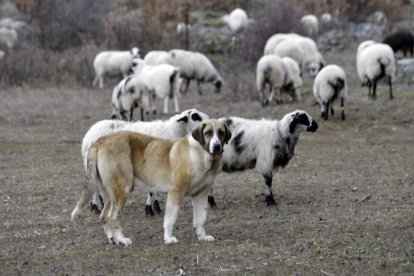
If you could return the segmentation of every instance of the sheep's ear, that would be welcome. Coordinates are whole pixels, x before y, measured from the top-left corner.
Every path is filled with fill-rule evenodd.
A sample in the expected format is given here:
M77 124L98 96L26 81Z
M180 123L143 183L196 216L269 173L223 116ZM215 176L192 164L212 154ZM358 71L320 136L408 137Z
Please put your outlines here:
M200 124L197 128L192 131L192 136L195 140L199 142L200 145L204 146L205 144L205 142L203 132L204 128L206 125L206 123L202 123L204 124Z
M182 117L177 120L177 122L181 122L188 123L188 116L184 116Z

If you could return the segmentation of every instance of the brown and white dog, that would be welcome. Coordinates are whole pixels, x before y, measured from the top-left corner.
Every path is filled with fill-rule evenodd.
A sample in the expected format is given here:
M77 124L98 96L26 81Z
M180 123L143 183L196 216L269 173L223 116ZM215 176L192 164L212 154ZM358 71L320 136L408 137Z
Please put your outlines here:
M188 136L175 140L167 140L128 131L122 131L105 136L97 140L91 147L88 153L87 162L88 180L76 207L73 211L71 216L74 221L87 206L93 194L96 190L96 184L103 193L105 199L104 208L101 214L100 219L110 243L121 244L127 246L131 244L131 240L123 235L118 217L127 199L127 195L133 190L135 184L143 185L152 191L168 193L164 223L164 237L165 243L175 243L179 241L172 235L173 227L176 221L183 197L187 195L191 197L194 213L193 224L199 240L214 241L213 237L205 234L204 224L206 219L208 204L208 194L218 172L224 145L230 140L231 134L224 122L211 119L202 123Z

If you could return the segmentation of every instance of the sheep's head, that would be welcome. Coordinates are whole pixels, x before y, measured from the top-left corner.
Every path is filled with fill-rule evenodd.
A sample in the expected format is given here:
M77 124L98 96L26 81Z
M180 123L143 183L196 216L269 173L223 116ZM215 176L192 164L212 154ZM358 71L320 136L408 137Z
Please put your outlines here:
M318 128L318 124L316 122L306 111L300 110L296 110L296 111L286 114L282 120L282 123L290 125L289 126L289 133L293 134L295 132L299 133L303 131L315 132Z
M198 110L193 108L193 109L186 110L181 113L182 114L176 115L178 117L177 122L179 122L183 124L185 124L186 132L186 133L190 133L193 130L201 123L210 118L209 117L209 116L202 112Z
M221 91L222 83L222 81L220 80L216 80L212 81L212 82L215 87L215 92L218 93Z
M140 58L139 49L140 48L134 47L130 50L130 51L132 58Z

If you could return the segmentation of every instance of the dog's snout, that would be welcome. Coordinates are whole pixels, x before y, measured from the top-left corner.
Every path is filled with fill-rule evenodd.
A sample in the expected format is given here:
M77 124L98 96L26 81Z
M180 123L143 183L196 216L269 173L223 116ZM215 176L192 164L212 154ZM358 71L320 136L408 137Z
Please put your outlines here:
M221 144L215 144L213 147L213 152L221 152L222 147Z

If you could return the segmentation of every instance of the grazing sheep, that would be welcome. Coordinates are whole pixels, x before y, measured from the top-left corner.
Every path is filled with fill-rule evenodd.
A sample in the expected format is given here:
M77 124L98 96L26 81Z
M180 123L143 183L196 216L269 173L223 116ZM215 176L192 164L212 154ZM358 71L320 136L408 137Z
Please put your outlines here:
M314 96L321 107L321 117L327 120L329 116L329 110L332 116L334 114L333 103L336 99L340 98L341 112L341 119L344 120L345 118L344 105L344 100L347 96L348 91L347 84L346 76L344 70L340 67L336 65L328 65L319 72L314 81L313 90Z
M223 82L222 78L214 66L208 58L203 54L198 52L194 52L178 49L174 49L169 52L171 57L171 65L178 67L180 71L180 75L183 80L181 86L180 90L183 95L187 92L191 80L196 80L198 85L200 96L202 93L200 86L200 82L208 82L212 83L215 87L215 92L219 93Z
M301 73L299 64L293 59L289 57L283 57L282 60L287 68L290 76L293 82L294 87L297 88L301 87L303 83L302 79L302 75Z
M313 36L317 34L319 30L319 22L317 17L316 16L312 14L308 14L301 17L300 22L302 26L307 34L308 35Z
M246 12L242 9L240 8L236 8L229 14L223 15L222 20L226 22L230 28L233 34L236 34L241 31L247 28L250 22Z
M360 44L358 48L356 62L358 75L363 85L368 85L368 97L374 100L376 99L376 88L378 80L383 78L387 78L390 94L390 99L393 99L392 83L395 76L395 70L396 72L394 53L390 46L382 43L376 43L372 41L365 41Z
M137 76L129 76L116 85L113 90L112 97L112 119L119 119L132 121L133 117L133 109L139 106L141 107L141 120L144 120L143 113L144 110L149 111L152 107L152 96L149 90L144 81ZM129 113L129 118L127 118L126 113Z
M18 36L17 32L13 29L12 29L1 27L0 30L0 45L2 45L2 44L6 46L10 49L14 47L17 42L18 38Z
M208 119L209 116L195 108L186 110L179 114L173 116L166 120L159 120L148 122L136 121L138 122L128 122L116 120L103 120L96 123L87 131L82 141L81 151L85 170L87 170L87 156L90 146L101 137L117 131L123 131L127 130L167 139L173 139L185 136L198 126L202 122ZM95 194L91 205L91 209L99 213L98 202L98 194ZM145 208L146 212L153 215L151 194L149 196L149 200ZM154 208L157 212L161 211L157 200L154 203Z
M294 59L300 66L302 71L307 70L311 76L315 76L319 71L324 66L325 62L322 56L317 47L316 43L310 38L298 35L294 33L284 34L281 33L271 36L266 43L264 51L265 55L275 54L281 56L288 56Z
M159 98L164 100L164 114L168 114L168 110L169 98L174 99L175 111L177 114L179 111L178 96L180 80L179 82L180 72L178 68L169 64L149 65L142 59L134 59L133 62L132 69L135 75L140 77L144 82L150 91L154 94Z
M222 172L230 172L243 171L249 169L254 169L264 177L267 186L266 193L266 202L268 206L275 205L276 203L273 196L272 187L273 172L277 172L280 167L285 167L294 155L296 145L300 135L304 131L315 132L318 128L317 124L308 113L302 110L296 110L285 115L280 121L276 120L252 120L235 117L219 118L225 122L232 134L232 138L224 148L221 165ZM214 202L214 198L212 194L209 195L209 202Z
M408 31L403 30L389 35L384 38L383 43L388 45L393 49L394 53L401 50L403 52L404 56L405 58L408 52L412 55L410 56L413 57L414 45L414 37L412 33Z
M166 51L154 50L147 53L144 58L145 63L149 65L172 64L170 63L172 63L170 54Z
M106 74L113 75L122 74L123 78L126 78L131 67L133 58L139 57L139 49L135 47L128 51L104 51L97 54L94 60L93 64L95 72L95 78L92 85L95 86L99 83L99 86L102 90L103 86L103 79Z
M256 85L257 89L260 93L261 98L261 102L263 107L269 104L272 100L276 91L278 100L280 100L282 90L293 93L292 98L296 95L294 86L288 70L285 64L280 56L273 55L262 56L257 65L256 74ZM270 86L269 87L269 93L266 93L266 85Z

